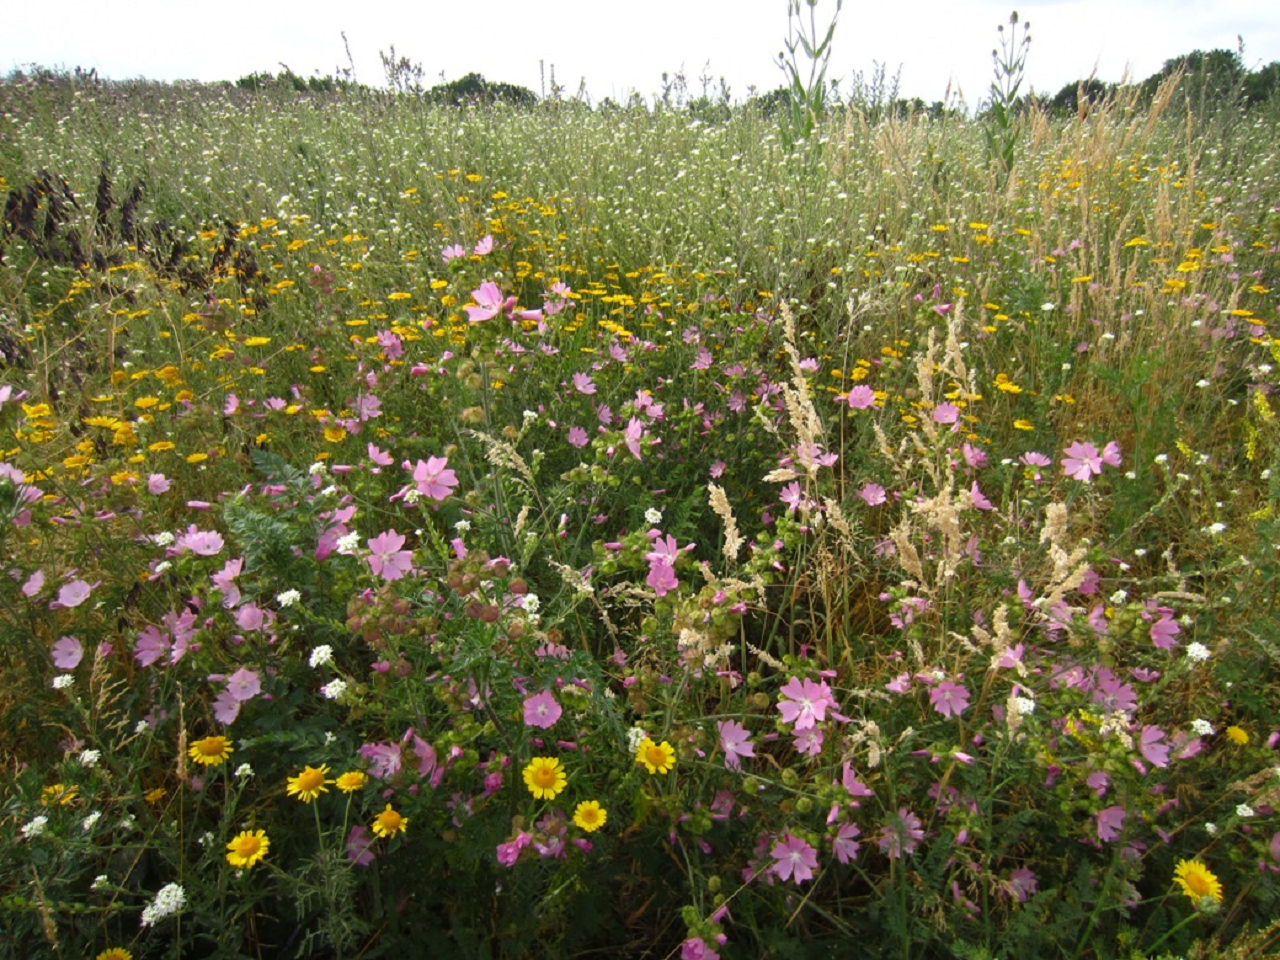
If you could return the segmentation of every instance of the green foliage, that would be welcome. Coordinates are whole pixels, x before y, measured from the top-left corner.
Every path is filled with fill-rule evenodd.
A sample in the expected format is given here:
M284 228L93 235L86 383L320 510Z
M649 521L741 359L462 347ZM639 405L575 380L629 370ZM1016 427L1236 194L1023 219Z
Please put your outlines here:
M827 111L829 91L826 74L832 50L832 43L843 0L837 0L830 21L821 35L816 19L817 0L787 0L788 34L777 61L786 76L789 107L782 130L784 143L790 149L797 141L808 140ZM802 51L807 65L807 75L802 61L797 51ZM808 14L807 24L804 15L806 6Z
M1012 174L1020 132L1017 123L1017 111L1021 101L1020 90L1025 77L1026 60L1030 43L1029 22L1021 22L1022 36L1018 37L1019 23L1018 13L1013 11L1008 21L1009 31L1006 36L1003 25L999 25L1000 49L992 51L994 77L991 87L984 132L989 160L995 163L1002 180L1006 182Z

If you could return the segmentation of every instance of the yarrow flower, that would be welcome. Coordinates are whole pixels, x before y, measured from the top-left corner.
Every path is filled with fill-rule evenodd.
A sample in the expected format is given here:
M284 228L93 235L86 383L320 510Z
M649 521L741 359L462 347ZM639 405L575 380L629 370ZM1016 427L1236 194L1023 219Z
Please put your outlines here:
M159 890L150 904L144 908L141 918L141 925L145 927L153 925L157 922L181 911L185 905L185 893L181 885L174 883L170 883Z
M305 803L309 803L317 798L323 792L327 792L327 784L333 782L325 778L330 769L328 765L322 765L319 769L307 765L301 773L287 779L287 794L295 797Z
M336 700L340 698L345 692L347 688L346 682L340 678L333 680L321 687L321 694L325 699Z
M198 740L191 744L188 750L188 755L192 761L205 766L216 766L226 761L234 750L229 739L220 735L215 735Z
M604 826L607 821L607 811L599 805L597 801L592 800L579 803L574 814L573 821L577 826L587 832L592 832Z
M674 766L676 761L674 748L666 741L656 743L646 736L640 743L637 751L636 762L644 765L650 774L667 774Z
M327 644L316 646L311 652L309 658L309 666L314 669L332 662L333 658L333 650L331 646Z
M30 840L43 834L45 831L48 821L48 817L44 815L38 815L20 829L25 840Z
M523 776L526 786L536 799L552 800L567 786L567 775L558 758L534 757L524 769Z
M1193 662L1203 662L1209 658L1210 652L1204 644L1198 642L1194 642L1187 645L1185 652L1186 658Z
M300 591L293 589L289 589L277 595L276 599L281 607L290 607L299 601L301 597Z
M264 829L255 831L243 831L227 844L226 860L231 866L243 869L247 869L252 867L264 858L269 849L270 842Z

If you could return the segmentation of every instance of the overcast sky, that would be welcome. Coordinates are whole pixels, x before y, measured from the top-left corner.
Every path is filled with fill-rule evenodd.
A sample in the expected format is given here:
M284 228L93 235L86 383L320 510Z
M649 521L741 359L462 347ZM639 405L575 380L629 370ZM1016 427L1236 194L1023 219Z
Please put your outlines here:
M376 86L385 82L379 52L391 50L424 66L428 85L474 72L542 93L554 66L556 80L572 94L583 79L591 97L623 99L633 90L647 97L661 89L661 75L683 70L696 94L700 74L726 79L736 100L780 86L784 76L775 64L787 28L786 0L409 0L264 0L251 4L194 3L182 0L10 0L0 18L0 74L28 65L95 68L108 78L231 80L255 71L278 72L283 62L299 75L330 74L348 63L341 35L346 34L358 81ZM1028 78L1034 89L1051 95L1068 82L1095 73L1101 80L1144 79L1172 57L1197 49L1236 48L1243 36L1245 64L1252 69L1280 58L1280 0L1034 0L1017 4L990 0L846 0L838 26L829 76L847 89L855 69L869 75L877 61L901 73L901 94L933 101L959 89L971 106L986 95L991 79L991 51L1013 7L1032 26ZM834 9L835 0L818 0L820 17Z

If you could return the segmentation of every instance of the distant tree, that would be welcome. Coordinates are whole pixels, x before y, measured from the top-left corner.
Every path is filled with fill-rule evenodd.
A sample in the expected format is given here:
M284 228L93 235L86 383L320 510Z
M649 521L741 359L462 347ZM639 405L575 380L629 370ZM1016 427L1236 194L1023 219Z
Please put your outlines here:
M1193 113L1202 116L1226 106L1238 105L1244 98L1243 82L1247 72L1238 51L1216 49L1207 52L1196 50L1188 54L1165 61L1160 71L1142 82L1143 97L1150 99L1163 81L1177 72L1182 71L1181 89Z
M765 94L751 97L747 102L747 106L758 111L764 117L774 117L782 111L790 111L790 93L787 87L781 86L776 89Z
M1094 78L1069 82L1052 98L1046 102L1053 113L1063 116L1073 115L1079 112L1082 100L1090 106L1101 102L1116 89L1116 85L1103 82Z
M427 95L438 103L456 106L471 105L486 105L500 102L519 107L531 107L536 105L538 98L532 91L520 86L501 82L491 82L484 79L482 75L472 72L457 80L438 85L430 90Z
M1243 84L1245 100L1248 105L1255 106L1271 100L1280 90L1280 61L1274 61L1257 71L1249 73L1245 78Z

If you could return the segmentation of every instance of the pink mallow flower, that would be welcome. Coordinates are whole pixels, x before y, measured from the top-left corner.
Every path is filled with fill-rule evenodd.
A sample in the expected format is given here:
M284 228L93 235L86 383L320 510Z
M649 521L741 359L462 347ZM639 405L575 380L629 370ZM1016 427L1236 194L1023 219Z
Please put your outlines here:
M827 707L836 708L836 703L829 687L825 682L819 683L806 679L793 678L780 688L780 694L787 699L780 699L777 706L785 723L792 724L795 731L812 728L816 722L824 721Z
M1061 463L1068 476L1083 482L1090 482L1092 477L1101 473L1103 460L1097 449L1090 443L1075 442L1064 450L1066 456L1062 459Z
M811 880L818 865L816 849L799 837L786 833L783 838L774 844L770 851L770 855L775 861L769 870L782 881L792 880L797 885Z
M457 486L458 482L455 472L447 467L448 457L430 457L424 462L420 458L412 469L413 473L414 487L420 495L439 501L445 501ZM403 465L405 469L410 469L407 460Z
M960 716L969 705L969 693L966 688L951 681L944 681L934 686L930 691L930 700L935 709L944 717Z
M540 693L529 697L523 701L524 721L526 725L546 729L554 725L562 714L562 710L551 691L545 690Z
M736 772L740 768L740 760L744 757L754 757L754 747L749 733L743 725L733 720L717 722L722 748L725 754L725 767Z
M405 540L404 535L394 530L388 530L367 541L371 554L367 559L373 573L390 582L402 578L411 569L413 556L412 551L402 550Z
M475 306L468 305L464 308L467 313L469 322L474 323L486 321L498 315L502 310L510 308L499 287L491 281L485 281L481 286L471 292L471 297L475 302Z

